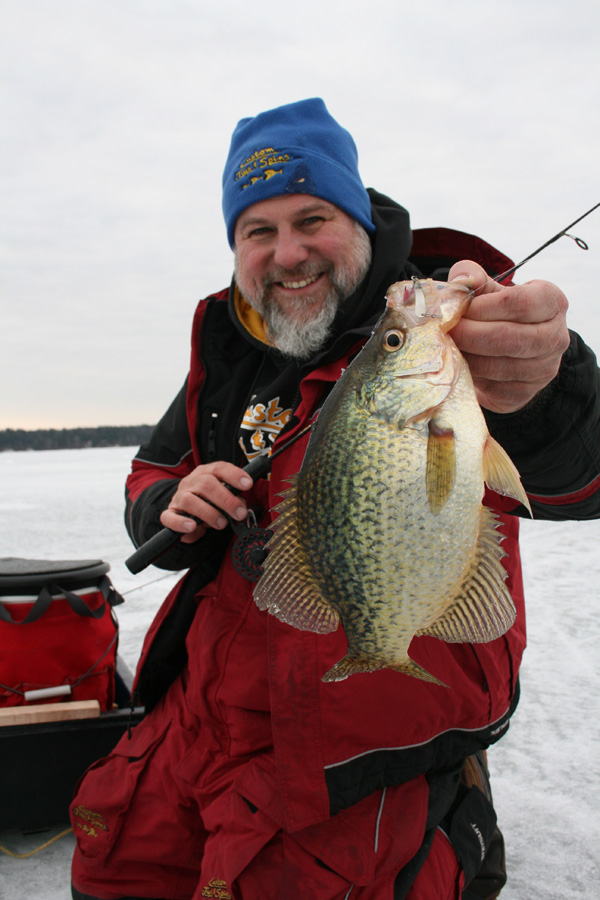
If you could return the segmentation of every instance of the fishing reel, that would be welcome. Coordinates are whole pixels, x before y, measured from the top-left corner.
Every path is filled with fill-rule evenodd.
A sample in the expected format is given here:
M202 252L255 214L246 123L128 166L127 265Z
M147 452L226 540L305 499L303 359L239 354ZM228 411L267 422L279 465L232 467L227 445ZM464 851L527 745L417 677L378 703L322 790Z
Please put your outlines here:
M265 529L258 526L255 510L249 509L246 523L230 521L236 536L231 552L233 564L237 572L247 580L257 582L263 573L262 566L268 554L266 544L273 534L272 529Z
M222 511L237 536L232 549L233 562L237 572L249 580L257 581L262 574L262 564L267 556L266 544L274 532L258 527L256 514L251 510L245 523L239 523ZM138 548L125 562L130 572L136 575L181 540L181 533L165 527ZM269 473L272 459L311 430L312 422L274 452L260 454L248 463L242 470L254 480L264 477ZM232 493L237 494L241 492L228 486ZM189 518L200 523L195 516L188 514Z

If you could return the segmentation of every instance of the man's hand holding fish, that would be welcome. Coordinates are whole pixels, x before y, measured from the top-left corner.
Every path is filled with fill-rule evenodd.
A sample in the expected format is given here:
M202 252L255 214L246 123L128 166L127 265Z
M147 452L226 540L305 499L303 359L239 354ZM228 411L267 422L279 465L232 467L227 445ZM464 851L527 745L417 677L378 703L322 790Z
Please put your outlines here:
M568 303L564 294L554 283L538 280L512 286L505 286L490 278L483 268L473 261L459 261L449 271L449 280L469 285L473 290L473 297L469 307L451 334L469 365L480 404L488 410L501 413L511 413L521 409L555 378L570 340L566 319Z

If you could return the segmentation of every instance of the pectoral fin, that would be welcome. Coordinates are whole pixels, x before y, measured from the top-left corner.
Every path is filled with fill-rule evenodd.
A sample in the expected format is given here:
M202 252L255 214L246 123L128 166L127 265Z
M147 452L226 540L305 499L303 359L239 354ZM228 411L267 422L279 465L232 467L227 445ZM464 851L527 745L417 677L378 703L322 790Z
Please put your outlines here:
M450 428L445 428L436 424L435 420L430 420L428 428L427 459L426 468L426 487L428 503L431 511L435 514L439 513L448 499L454 487L456 476L456 455L454 431Z
M263 573L254 592L254 598L260 610L267 610L281 621L302 630L323 633L333 632L337 629L340 619L338 613L323 596L318 586L314 581L308 561L298 536L296 512L296 489L297 475L290 479L291 488L284 493L284 500L277 508L279 514L272 526L274 534L267 545L268 555L263 567Z
M518 501L526 507L533 518L529 501L522 485L518 471L509 456L499 443L492 437L488 436L483 453L484 481L491 489L504 496L509 496Z
M505 584L506 572L501 560L506 556L500 545L503 536L497 532L499 522L494 514L486 507L482 507L480 530L476 552L456 599L446 612L428 627L419 631L418 635L430 635L451 643L465 642L486 643L503 635L514 623L516 612L512 598Z

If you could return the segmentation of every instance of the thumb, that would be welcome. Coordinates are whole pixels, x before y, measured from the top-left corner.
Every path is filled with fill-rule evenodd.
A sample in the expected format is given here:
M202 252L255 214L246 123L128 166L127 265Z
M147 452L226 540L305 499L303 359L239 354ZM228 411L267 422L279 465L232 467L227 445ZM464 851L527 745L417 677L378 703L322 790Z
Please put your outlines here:
M476 294L489 293L495 292L503 289L503 287L491 279L482 267L477 263L471 260L463 260L454 264L451 268L448 275L448 282L456 282L464 284L471 288Z

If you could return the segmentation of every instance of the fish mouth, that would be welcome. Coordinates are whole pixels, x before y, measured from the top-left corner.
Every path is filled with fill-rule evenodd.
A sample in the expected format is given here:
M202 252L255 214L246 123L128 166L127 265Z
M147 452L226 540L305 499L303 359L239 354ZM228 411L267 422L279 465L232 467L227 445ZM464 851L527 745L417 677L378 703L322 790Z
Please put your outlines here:
M386 307L402 313L408 326L415 327L431 321L438 321L444 332L450 330L463 314L473 295L473 290L463 284L441 282L430 279L422 279L414 277L411 281L398 282L390 286L386 294Z

